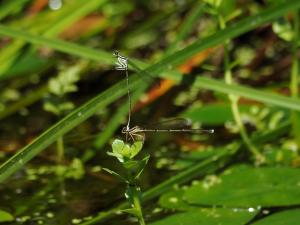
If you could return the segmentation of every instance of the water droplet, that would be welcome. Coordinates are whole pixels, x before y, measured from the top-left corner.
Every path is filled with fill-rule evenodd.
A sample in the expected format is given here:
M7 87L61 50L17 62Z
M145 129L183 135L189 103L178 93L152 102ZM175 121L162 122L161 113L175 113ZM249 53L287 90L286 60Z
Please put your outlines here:
M14 191L18 194L21 194L22 193L22 189L19 188Z
M125 194L125 198L128 199L129 197L129 196L126 192Z
M73 218L75 219L72 219L72 223L74 224L78 224L81 223L82 220L77 218Z
M47 212L46 215L47 218L53 218L54 216L55 215L51 212Z
M50 9L55 10L59 10L62 6L62 1L60 0L49 0L48 4Z
M169 198L169 202L173 203L177 203L178 202L178 198L174 197L170 197L172 198Z
M82 116L82 112L78 112L77 115L78 117Z
M255 212L255 208L248 208L248 212Z
M269 214L271 212L268 210L264 210L261 212L265 215Z

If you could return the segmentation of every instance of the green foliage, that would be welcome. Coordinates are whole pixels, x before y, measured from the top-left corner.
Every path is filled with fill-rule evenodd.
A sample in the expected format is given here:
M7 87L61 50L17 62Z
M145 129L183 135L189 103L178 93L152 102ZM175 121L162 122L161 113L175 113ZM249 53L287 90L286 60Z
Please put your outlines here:
M286 41L288 42L292 41L294 37L294 33L291 25L288 20L284 18L280 18L282 19L279 19L272 24L272 28L274 32L275 33L281 38Z
M1 210L0 211L0 223L5 222L10 222L14 220L14 217L9 213L5 211Z
M141 151L143 144L143 142L141 141L137 141L132 144L133 145L126 144L121 140L119 139L117 139L113 141L112 146L112 152L108 152L109 155L112 156L116 157L121 163L129 163L131 159L132 159Z
M270 167L254 168L247 166L236 166L225 171L221 176L211 177L207 180L202 182L187 189L184 196L189 203L203 205L220 205L230 207L254 207L263 206L261 207L287 206L298 205L300 201L300 192L298 187L300 180L300 171L297 169L286 167Z
M82 61L82 63L77 64L66 69L64 69L59 73L57 77L50 79L48 83L48 88L50 95L46 100L44 104L44 109L47 111L52 113L56 115L62 115L74 108L74 104L70 101L68 101L63 97L70 93L77 91L76 81L77 83L80 79L80 74L86 63Z
M285 120L296 111L300 111L300 102L298 98L298 68L297 49L299 42L297 15L300 2L296 0L273 1L269 8L259 3L232 0L178 1L143 1L139 2L95 0L87 1L82 0L64 1L61 9L57 11L36 7L28 0L1 1L0 14L1 23L0 28L1 41L0 66L1 80L0 120L12 115L10 120L1 121L1 130L4 134L0 141L1 154L0 181L4 191L17 188L16 192L27 190L37 194L28 201L14 199L10 202L3 202L3 209L12 207L18 220L34 224L36 217L43 217L43 209L50 209L39 203L52 204L47 197L59 192L55 182L46 183L49 177L57 175L61 178L93 180L101 178L101 185L89 193L93 199L99 196L105 205L112 205L111 192L115 200L121 196L115 196L114 180L99 170L90 170L89 163L96 163L98 168L102 168L101 164L117 163L113 167L117 172L103 167L103 170L116 177L126 184L125 196L127 201L108 211L87 218L71 220L75 223L92 224L104 221L120 212L126 212L138 218L140 224L144 224L141 204L159 197L159 204L167 214L174 213L151 224L249 224L262 207L291 207L299 204L298 177L299 158L296 128L293 137L289 136L290 126ZM191 135L153 135L153 139L147 137L147 148L158 162L167 158L172 164L168 167L151 169L145 178L139 179L151 156L142 151L144 143L140 141L129 144L119 139L113 140L110 157L95 157L113 137L128 113L127 101L119 98L127 94L126 79L117 83L119 79L111 69L116 62L110 51L116 47L128 55L147 58L148 62L130 57L129 69L138 73L130 76L129 84L133 110L132 123L146 124L159 117L172 114L183 115L204 126L216 126L216 133L210 137ZM224 95L236 95L240 100L241 121L249 133L249 140L261 150L266 159L264 167L236 166L236 162L253 164L251 156L243 151L246 147L232 131L239 132L229 123L233 121L228 101L224 100ZM61 156L59 165L52 165L52 144L57 141L58 150L63 144L64 135L79 125L87 133L104 128L96 142L85 145L74 143L66 148L65 161ZM74 205L79 209L84 206L84 214L89 214L99 201L88 202L83 189L78 197L76 193L55 198L65 208L48 223L68 224L76 210L67 208ZM282 219L292 224L299 220L296 211L289 210L261 218L256 216L253 222L260 224L276 223ZM241 85L228 84L219 78L225 73L221 68L225 58L236 53L236 61L228 62L227 69L232 71ZM143 94L152 81L144 85L137 75L146 76L147 74L167 78L160 87L153 86L144 99ZM80 81L84 88L83 92L91 88L96 97L79 107L75 106L91 97L90 95L71 100L77 90L76 82ZM292 48L292 64L291 98L285 93L288 65L286 49ZM51 121L38 111L40 99L44 99L44 109L58 116L60 120L47 129ZM174 88L170 94L157 100L153 105L143 106L166 92L181 81L180 88ZM273 31L286 42L279 41L265 34L269 29L268 23L272 23ZM203 73L199 64L206 59L213 69ZM25 164L49 147L49 151L25 168ZM76 63L72 57L93 60L94 64ZM174 98L184 92L182 103L172 106ZM153 186L152 175L162 174L157 185ZM216 32L217 23L228 24L227 28ZM218 46L231 42L225 53ZM139 187L140 182L150 190L142 193ZM60 74L44 83L57 69ZM100 111L96 117L84 124L85 120ZM25 112L24 107L29 114L13 115L17 112ZM40 130L46 131L31 141ZM15 180L12 175L22 169L26 172L16 174ZM11 215L4 214L4 218L14 220ZM29 142L29 144L17 151L19 146ZM29 215L26 210L41 213ZM71 55L58 54L50 49ZM118 224L114 219L107 223ZM156 206L149 204L149 211ZM294 128L297 121L291 119ZM190 186L179 187L187 182ZM134 103L139 100L139 104L134 108ZM66 179L66 188L71 187ZM16 133L10 137L10 130ZM107 191L100 188L107 185ZM229 164L233 167L225 171ZM207 209L200 208L204 203ZM181 73L176 69L179 64ZM187 75L182 78L182 71ZM176 186L175 190L166 192ZM196 79L188 79L195 75ZM87 163L86 169L82 162Z
M300 219L300 210L298 209L290 209L292 210L287 210L277 213L275 213L264 218L256 222L252 223L252 225L271 225L269 224L276 225L283 225L281 224L288 225L294 225L298 223Z
M148 224L151 225L170 225L168 224L177 225L193 224L202 225L213 225L217 224L224 225L236 225L245 224L249 221L255 216L256 212L249 212L246 210L240 209L242 210L237 210L222 208L215 208L213 209L195 209L191 211L182 213L178 213L161 220Z

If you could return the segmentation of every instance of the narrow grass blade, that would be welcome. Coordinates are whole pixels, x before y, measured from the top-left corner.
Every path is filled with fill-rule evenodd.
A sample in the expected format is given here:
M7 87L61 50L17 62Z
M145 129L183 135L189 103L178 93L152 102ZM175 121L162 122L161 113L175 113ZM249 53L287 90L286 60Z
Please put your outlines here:
M261 25L271 21L279 17L284 15L290 11L300 8L300 1L294 0L286 1L271 7L255 15L246 18L234 24L223 30L217 32L209 37L196 41L184 49L176 52L167 57L166 57L157 63L147 68L148 71L154 73L158 72L165 68L173 67L186 60L197 53L211 47L221 44L228 39L234 38ZM52 39L38 36L16 29L4 25L0 25L0 35L21 39L34 44L46 46L69 54L85 58L112 65L114 64L114 59L111 54L100 50L92 49L68 42L56 39Z
M264 91L258 90L256 89L234 84L233 85L225 84L224 82L209 78L205 77L201 77L196 80L196 84L198 87L207 89L228 94L232 94L240 96L261 102L278 106L285 108L292 109L299 111L300 111L300 100L280 95L275 93Z
M20 169L30 160L50 145L56 140L70 130L76 126L81 123L95 113L99 108L107 106L110 103L114 101L126 93L126 89L124 87L126 82L119 82L119 83L110 88L97 96L96 97L77 109L55 124L43 133L32 142L19 151L2 165L1 164L0 171L0 183L6 179L12 174ZM133 81L130 85L135 85Z

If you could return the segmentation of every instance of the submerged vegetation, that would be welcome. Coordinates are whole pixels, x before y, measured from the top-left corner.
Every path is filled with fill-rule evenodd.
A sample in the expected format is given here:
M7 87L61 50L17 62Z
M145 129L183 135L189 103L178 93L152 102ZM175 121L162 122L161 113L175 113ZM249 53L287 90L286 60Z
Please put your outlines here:
M202 1L176 0L159 1L55 0L13 0L0 2L0 220L0 224L75 224L88 225L95 224L208 225L212 224L235 225L299 224L300 218L300 113L299 84L299 16L300 0L259 0L255 1L235 0L206 0Z

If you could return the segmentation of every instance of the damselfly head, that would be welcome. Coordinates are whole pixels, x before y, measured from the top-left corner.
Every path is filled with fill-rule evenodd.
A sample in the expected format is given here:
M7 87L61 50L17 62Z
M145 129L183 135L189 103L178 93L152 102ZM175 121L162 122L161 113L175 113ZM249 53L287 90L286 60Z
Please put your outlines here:
M114 56L118 57L119 55L119 51L118 50L114 50L113 53Z
M126 126L124 127L123 127L121 132L124 134L124 133L128 133L128 130Z

